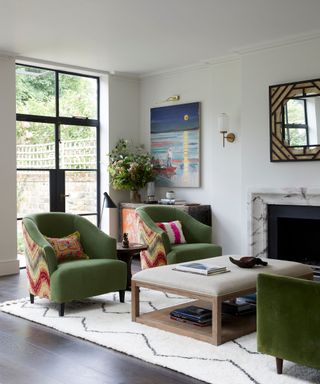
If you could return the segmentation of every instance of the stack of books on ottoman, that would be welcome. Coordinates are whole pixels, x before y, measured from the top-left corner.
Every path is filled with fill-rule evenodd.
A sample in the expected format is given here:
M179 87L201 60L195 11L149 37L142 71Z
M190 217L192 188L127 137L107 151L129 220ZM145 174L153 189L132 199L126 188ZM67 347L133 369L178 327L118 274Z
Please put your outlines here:
M171 319L178 321L189 323L199 326L206 326L211 324L212 322L212 311L205 308L203 308L195 306L186 306L188 307L179 308L174 310L170 312L170 315Z
M189 263L179 264L175 265L173 269L178 271L199 274L208 276L222 273L229 272L225 266L221 266L204 263L196 262L191 262Z

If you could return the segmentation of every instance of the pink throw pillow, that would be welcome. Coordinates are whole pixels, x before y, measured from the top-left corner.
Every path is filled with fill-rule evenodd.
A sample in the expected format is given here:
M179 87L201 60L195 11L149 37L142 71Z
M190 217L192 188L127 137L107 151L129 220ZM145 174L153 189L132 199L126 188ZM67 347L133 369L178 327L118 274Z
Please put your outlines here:
M179 244L186 243L186 242L182 229L181 222L179 221L173 221L169 222L157 222L156 225L168 234L169 240L171 244Z

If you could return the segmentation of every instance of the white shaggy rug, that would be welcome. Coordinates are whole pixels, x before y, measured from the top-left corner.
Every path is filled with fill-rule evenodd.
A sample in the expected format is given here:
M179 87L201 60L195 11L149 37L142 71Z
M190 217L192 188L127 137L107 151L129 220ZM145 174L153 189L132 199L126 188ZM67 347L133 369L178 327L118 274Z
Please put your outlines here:
M148 362L174 370L203 381L214 384L269 384L320 383L320 371L304 367L285 361L283 375L276 375L275 358L257 353L256 348L256 337L255 333L224 344L218 347L186 337L177 335L140 324L131 322L130 307L130 292L126 292L126 303L122 304L118 302L118 294L113 293L67 304L64 318L59 317L56 306L45 299L35 299L35 304L31 304L29 299L21 299L0 304L0 310L44 325L60 331L136 357ZM141 289L141 313L185 302L186 298L179 297L159 292Z

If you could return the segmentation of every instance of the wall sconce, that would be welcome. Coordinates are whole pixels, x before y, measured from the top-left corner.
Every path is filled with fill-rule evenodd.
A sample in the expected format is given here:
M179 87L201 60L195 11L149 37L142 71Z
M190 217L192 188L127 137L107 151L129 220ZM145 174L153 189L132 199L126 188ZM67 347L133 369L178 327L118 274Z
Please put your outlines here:
M227 114L225 113L221 113L218 118L218 127L220 132L223 136L223 147L225 147L225 142L226 140L231 143L235 141L235 134L230 132L228 134L229 119Z
M169 97L165 100L163 101L165 102L170 102L179 101L180 99L180 95L174 95Z

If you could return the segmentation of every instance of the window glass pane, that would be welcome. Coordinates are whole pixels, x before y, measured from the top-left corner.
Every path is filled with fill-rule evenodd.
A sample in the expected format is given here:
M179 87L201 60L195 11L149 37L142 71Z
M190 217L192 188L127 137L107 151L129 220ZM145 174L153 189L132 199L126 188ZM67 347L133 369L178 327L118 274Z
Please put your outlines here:
M81 216L85 218L92 223L97 226L97 215L89 215L85 216Z
M66 212L71 213L77 214L88 213L93 213L97 212L97 204L96 200L97 192L97 176L96 172L78 171L66 171L65 176L65 194L67 195L66 200Z
M288 118L287 124L306 124L305 113L304 104L304 100L290 99L287 103L286 105Z
M79 117L84 118L97 119L97 79L66 74L59 74L59 115L65 117Z
M17 171L17 217L23 217L28 214L42 212L46 212L50 211L49 196L49 171Z
M55 75L54 71L39 68L17 65L16 68L16 107L17 113L24 114L48 116L56 116L55 107Z
M307 140L306 129L302 128L289 128L288 131L290 136L289 143L290 146L298 146L307 145Z
M19 267L21 268L26 266L25 258L24 245L22 230L22 220L17 220L17 254L19 262Z
M97 159L96 136L96 127L69 126L63 125L60 128L60 145L59 149L60 157L60 169L97 169Z
M55 130L54 125L42 123L24 122L18 121L16 126L17 146L17 168L40 168L51 169L55 167Z

